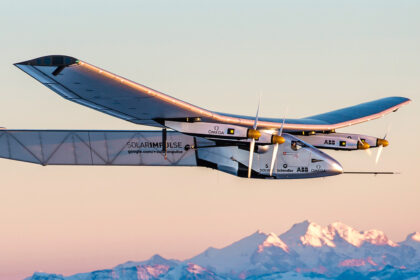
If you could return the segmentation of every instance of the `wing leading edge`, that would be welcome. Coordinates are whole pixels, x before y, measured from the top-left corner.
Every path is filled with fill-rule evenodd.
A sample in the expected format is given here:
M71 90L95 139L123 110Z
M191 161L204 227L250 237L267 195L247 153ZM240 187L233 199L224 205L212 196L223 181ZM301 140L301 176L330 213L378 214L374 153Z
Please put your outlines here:
M162 120L168 120L194 118L199 118L203 121L225 123L252 127L254 121L253 117L235 115L213 112L188 103L145 86L134 82L72 57L59 55L51 55L14 64L19 68L40 82L66 99L122 119L138 124L153 126L162 126ZM285 131L327 131L356 124L381 117L393 111L410 102L410 99L402 97L388 97L385 98L321 114L299 119L286 119L284 126ZM259 128L280 128L284 119L259 118Z

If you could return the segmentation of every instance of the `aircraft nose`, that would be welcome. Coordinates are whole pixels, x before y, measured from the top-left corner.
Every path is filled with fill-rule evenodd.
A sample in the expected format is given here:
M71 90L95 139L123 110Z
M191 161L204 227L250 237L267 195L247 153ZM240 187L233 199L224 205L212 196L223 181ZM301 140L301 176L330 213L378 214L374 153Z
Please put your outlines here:
M314 152L313 150L313 156L316 156L312 159L322 159L322 161L318 162L315 161L314 165L315 165L314 171L316 172L318 170L323 170L325 175L325 176L329 176L338 175L343 173L343 168L339 162L327 154L319 150L315 150Z
M330 164L329 168L329 172L335 175L341 174L343 173L343 169L341 165L338 162L334 161Z

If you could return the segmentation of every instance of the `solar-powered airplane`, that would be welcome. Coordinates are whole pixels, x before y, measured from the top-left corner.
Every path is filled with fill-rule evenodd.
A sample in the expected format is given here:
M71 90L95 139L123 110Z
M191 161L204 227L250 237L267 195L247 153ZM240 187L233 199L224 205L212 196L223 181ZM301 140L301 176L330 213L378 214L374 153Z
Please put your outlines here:
M180 100L145 86L126 79L73 57L58 55L50 55L14 64L20 69L66 99L136 124L156 127L160 130L118 131L78 130L0 130L0 157L45 165L121 165L144 166L201 166L208 167L241 177L252 178L292 179L321 177L342 174L343 169L339 162L319 149L329 149L351 151L363 149L378 148L377 160L388 142L385 138L349 133L338 133L337 129L375 119L395 111L412 100L402 97L389 97L329 112L299 119L291 119L259 118L258 111L255 117L235 115L210 111Z

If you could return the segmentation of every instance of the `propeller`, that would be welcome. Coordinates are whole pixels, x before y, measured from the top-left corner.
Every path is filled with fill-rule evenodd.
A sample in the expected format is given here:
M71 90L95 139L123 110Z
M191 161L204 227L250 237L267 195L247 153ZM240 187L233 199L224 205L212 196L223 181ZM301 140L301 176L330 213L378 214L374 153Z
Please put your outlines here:
M253 129L249 129L248 132L248 137L252 139L250 143L249 159L248 170L248 178L252 177L251 176L252 167L254 151L255 147L255 142L261 135L261 134L257 129L258 122L259 108L260 110L261 95L259 95L259 99L258 104L255 121L254 122Z
M383 149L383 145L380 145L378 149L377 156L376 154L375 164L378 164L379 160L380 157Z
M361 149L365 150L370 148L370 145L367 143L361 140L359 136L358 141L357 148L360 149Z
M390 126L391 125L388 125L387 130L383 138L383 139L378 138L377 140L378 150L375 161L375 164L378 164L383 148L389 145L389 143L386 139L387 135L389 134Z
M272 158L270 169L270 176L272 176L273 169L277 158L278 148L280 143L281 144L285 142L285 140L283 136L282 138L282 134L285 121L285 116L284 116L282 124L280 130L279 130L277 135L273 135L273 139L273 140L276 139L277 141L271 141L274 142L275 142L273 149L273 153ZM278 136L276 138L274 136Z

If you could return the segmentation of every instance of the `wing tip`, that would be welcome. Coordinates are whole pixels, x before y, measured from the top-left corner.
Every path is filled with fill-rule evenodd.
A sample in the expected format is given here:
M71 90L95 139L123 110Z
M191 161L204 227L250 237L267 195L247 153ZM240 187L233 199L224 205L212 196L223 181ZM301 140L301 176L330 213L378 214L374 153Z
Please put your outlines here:
M398 105L397 106L398 108L408 104L412 102L412 100L410 98L398 96L396 96L393 98L398 98L400 101Z
M58 66L56 67L62 66L64 67L69 66L73 64L78 64L79 60L73 57L64 55L49 55L47 56L39 57L37 58L21 62L20 62L13 64L16 66L21 65L42 66Z
M404 97L402 97L406 100L405 101L407 104L412 102L412 99Z
M409 98L401 96L393 96L388 98L397 99L401 102L399 103L409 103L413 101Z

